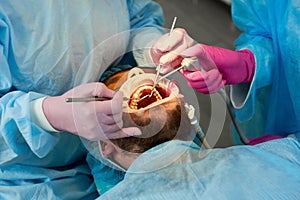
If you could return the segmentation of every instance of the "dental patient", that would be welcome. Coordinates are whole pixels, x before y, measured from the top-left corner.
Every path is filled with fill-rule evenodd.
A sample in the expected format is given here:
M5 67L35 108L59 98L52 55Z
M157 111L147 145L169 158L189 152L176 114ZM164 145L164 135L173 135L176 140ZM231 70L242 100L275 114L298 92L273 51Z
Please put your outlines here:
M179 90L178 86L169 80L166 79L162 81L154 88L153 85L154 74L150 73L146 73L142 70L138 68L134 68L127 73L128 79L124 80L117 80L118 75L111 77L105 84L111 89L123 91L125 99L123 103L123 127L134 126L138 127L142 130L142 135L138 137L133 137L117 139L105 140L100 141L101 152L104 157L108 158L115 163L121 168L127 170L137 157L142 153L149 150L153 147L157 146L168 141L177 140L188 141L192 141L192 128L184 106L185 102L183 97ZM119 84L120 86L115 86Z
M169 80L164 80L153 89L154 75L141 72L135 72L129 71L127 80L119 82L124 76L119 79L112 79L113 86L124 93L123 112L124 127L137 126L142 130L142 136L101 141L95 147L100 151L100 155L95 156L106 163L111 168L125 173L125 178L97 199L224 199L298 199L300 195L300 147L298 142L291 138L278 139L254 146L237 146L220 149L203 150L193 142L193 132L184 107L185 101L178 87ZM101 181L101 176L97 176L94 182ZM149 94L147 98L142 97Z

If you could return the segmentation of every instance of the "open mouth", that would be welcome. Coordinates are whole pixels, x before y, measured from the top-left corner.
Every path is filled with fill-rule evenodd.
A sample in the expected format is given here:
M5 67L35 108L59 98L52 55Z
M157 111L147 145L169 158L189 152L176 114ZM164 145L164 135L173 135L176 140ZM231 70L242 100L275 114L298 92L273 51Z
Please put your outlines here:
M161 100L168 97L169 95L167 91L158 85L154 88L153 89L153 84L146 84L148 85L143 85L137 88L132 94L128 103L128 104L131 109L138 110L142 108L146 107L153 103ZM151 94L152 91L152 96Z

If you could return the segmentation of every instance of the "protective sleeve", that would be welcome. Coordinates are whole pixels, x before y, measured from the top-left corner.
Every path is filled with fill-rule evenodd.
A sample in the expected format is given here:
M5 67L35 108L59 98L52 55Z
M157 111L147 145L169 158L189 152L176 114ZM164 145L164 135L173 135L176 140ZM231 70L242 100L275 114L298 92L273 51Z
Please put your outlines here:
M149 50L153 42L166 32L163 27L164 22L163 13L162 9L159 4L153 1L149 0L127 0L128 4L130 19L131 33L131 37L129 47L129 51L132 51L134 57L136 61L139 66L148 66L151 64L149 54Z
M43 157L49 153L58 140L55 136L41 128L31 121L31 117L30 102L38 98L44 97L40 94L31 92L27 93L19 91L12 87L12 83L13 81L8 61L9 56L8 49L9 43L11 42L9 36L9 29L7 24L4 20L0 19L0 166L14 159L25 157L33 153L39 157Z
M230 94L233 104L236 109L236 116L239 121L245 121L251 119L254 114L254 110L258 94L262 92L266 93L272 82L272 77L275 59L270 27L270 17L264 1L252 0L233 0L232 5L232 17L235 24L242 32L242 33L235 43L237 50L248 49L254 54L256 67L254 76L252 82L235 85L230 86Z

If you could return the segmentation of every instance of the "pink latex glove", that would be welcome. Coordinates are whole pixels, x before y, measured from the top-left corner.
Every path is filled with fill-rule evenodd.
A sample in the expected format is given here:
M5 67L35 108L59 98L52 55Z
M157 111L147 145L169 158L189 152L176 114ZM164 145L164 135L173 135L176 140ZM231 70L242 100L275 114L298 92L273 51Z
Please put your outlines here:
M205 51L210 57L214 62L218 69L221 73L223 78L226 82L226 84L235 84L247 82L251 82L254 75L255 69L255 61L253 53L251 51L247 50L234 51L218 47L205 45L203 44L198 44L199 51Z
M276 139L284 138L284 136L274 135L269 134L256 138L248 138L249 142L249 145L254 145L265 142Z
M50 124L56 129L62 131L67 131L93 141L110 138L109 139L126 137L136 135L140 135L141 131L137 128L133 127L121 129L123 125L122 118L122 107L123 95L120 91L116 93L109 89L102 83L89 83L78 86L72 89L60 96L46 97L43 102L43 110L46 117ZM112 100L102 101L78 102L66 103L65 98L71 98L73 97L107 97L112 98Z
M224 86L224 82L220 73L217 69L213 69L208 72L195 71L191 71L181 70L181 74L185 77L189 86L199 92L206 94L212 94L217 92Z
M184 69L180 71L187 81L188 85L193 88L197 91L206 94L215 93L219 91L223 86L224 88L225 80L222 79L222 75L219 71L214 62L207 53L207 52L202 49L200 45L196 45L190 48L189 48L181 53L181 56L184 58L196 57L198 60L199 65L198 66L196 65L189 69Z
M237 51L233 51L217 47L209 46L201 44L197 44L192 47L187 49L180 54L184 58L197 57L199 62L203 69L201 72L199 69L189 70L182 70L181 72L188 82L190 86L198 91L206 94L210 93L214 93L218 91L226 84L234 84L246 82L250 82L253 78L255 67L254 57L252 53L248 50Z
M195 42L187 33L184 29L180 28L176 28L171 32L166 34L159 38L153 45L150 51L150 56L156 65L161 64L162 66L161 70L160 72L164 74L170 71L175 68L179 67L181 62L183 58L180 55L181 52L195 44Z

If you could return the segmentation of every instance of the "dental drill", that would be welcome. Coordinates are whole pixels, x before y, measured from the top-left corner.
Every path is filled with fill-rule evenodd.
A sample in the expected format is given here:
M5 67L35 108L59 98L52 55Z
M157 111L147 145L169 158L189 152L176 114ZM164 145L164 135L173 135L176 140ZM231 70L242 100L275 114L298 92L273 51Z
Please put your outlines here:
M211 149L211 147L207 141L206 140L204 132L201 127L197 118L195 114L195 108L193 106L186 103L185 104L184 106L186 111L191 124L194 128L195 133L195 137L201 142L199 145L200 147L202 143L206 149ZM200 142L196 141L197 144Z
M241 140L243 144L249 144L249 141L242 131L235 117L234 108L226 92L224 87L217 92L221 97L222 97L225 102L231 119L236 130L239 135L240 139ZM201 65L199 62L197 57L192 57L188 58L184 58L181 63L181 67L179 68L183 68L189 70L194 71L195 69L203 72L207 72Z

